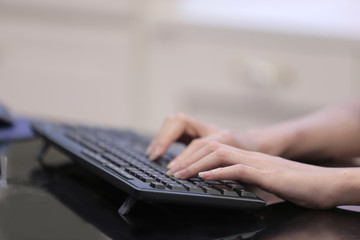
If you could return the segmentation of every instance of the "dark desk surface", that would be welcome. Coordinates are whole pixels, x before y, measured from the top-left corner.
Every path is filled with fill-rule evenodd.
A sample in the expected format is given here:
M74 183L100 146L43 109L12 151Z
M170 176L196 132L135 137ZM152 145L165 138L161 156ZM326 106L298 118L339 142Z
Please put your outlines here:
M117 210L126 197L121 191L75 164L64 156L53 150L46 157L46 168L42 168L36 160L36 154L41 142L35 141L14 144L9 151L8 176L8 188L0 188L0 239L109 239L291 239L360 239L360 212L337 209L322 211L317 211L300 208L288 203L275 204L254 212L248 212L203 208L195 208L169 205L156 205L141 203L137 204L134 210L125 219L118 215Z

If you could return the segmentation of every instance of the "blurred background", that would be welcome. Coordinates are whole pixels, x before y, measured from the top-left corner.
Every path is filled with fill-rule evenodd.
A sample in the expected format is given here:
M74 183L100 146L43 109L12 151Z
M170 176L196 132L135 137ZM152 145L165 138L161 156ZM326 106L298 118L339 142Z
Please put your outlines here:
M360 95L360 2L353 0L302 1L266 0L112 0L0 0L0 102L5 104L15 113L67 121L132 128L153 133L158 130L165 116L179 112L184 112L208 122L212 122L237 130L271 123L305 114L326 106L345 101Z

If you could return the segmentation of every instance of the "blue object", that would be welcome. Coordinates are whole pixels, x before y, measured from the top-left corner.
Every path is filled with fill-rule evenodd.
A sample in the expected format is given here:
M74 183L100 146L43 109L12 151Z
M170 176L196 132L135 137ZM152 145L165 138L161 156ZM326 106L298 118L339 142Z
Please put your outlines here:
M14 118L12 122L11 126L4 127L0 128L0 143L7 142L22 140L30 139L34 137L34 134L32 130L30 121L28 119L24 118Z

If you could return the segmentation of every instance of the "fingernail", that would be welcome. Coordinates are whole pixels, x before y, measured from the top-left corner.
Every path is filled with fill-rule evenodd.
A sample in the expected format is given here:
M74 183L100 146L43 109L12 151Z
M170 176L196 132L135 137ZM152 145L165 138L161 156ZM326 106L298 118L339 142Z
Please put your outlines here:
M179 165L177 165L173 166L172 168L170 168L169 172L173 173L172 174L181 170L183 168Z
M167 176L173 176L173 174L170 170L165 173Z
M151 153L149 157L150 160L153 161L159 157L159 153L156 151L152 153Z
M204 178L209 177L211 175L210 171L206 171L208 172L199 172L198 176L199 174L199 177Z
M185 170L183 170L176 172L174 175L174 177L179 178L181 179L185 177Z

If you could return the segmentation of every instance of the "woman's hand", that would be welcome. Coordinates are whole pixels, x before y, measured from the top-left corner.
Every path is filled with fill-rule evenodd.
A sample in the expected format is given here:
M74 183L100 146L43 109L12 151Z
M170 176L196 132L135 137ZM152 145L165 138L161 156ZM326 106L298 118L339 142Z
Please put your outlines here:
M253 151L258 151L275 155L281 154L289 141L285 138L286 134L279 134L282 130L275 127L269 128L248 130L242 133L238 133L222 129L214 125L203 123L184 114L177 114L177 115L167 117L159 133L149 146L147 152L151 160L154 160L163 155L174 141L180 141L189 144L185 151L172 161L168 166L170 168L184 161L194 154L197 150L212 141L215 141L235 147Z
M337 206L340 202L340 198L343 198L344 189L347 189L343 181L347 169L328 168L315 166L287 160L280 157L272 156L261 153L242 150L214 141L212 141L195 150L193 154L184 161L171 168L168 173L182 179L186 179L198 175L206 180L219 180L223 179L236 180L257 186L266 191L274 194L284 199L304 207L325 209Z

